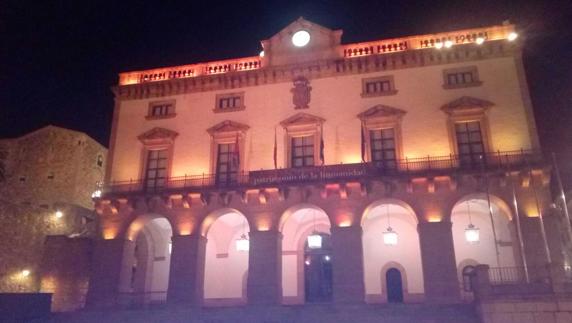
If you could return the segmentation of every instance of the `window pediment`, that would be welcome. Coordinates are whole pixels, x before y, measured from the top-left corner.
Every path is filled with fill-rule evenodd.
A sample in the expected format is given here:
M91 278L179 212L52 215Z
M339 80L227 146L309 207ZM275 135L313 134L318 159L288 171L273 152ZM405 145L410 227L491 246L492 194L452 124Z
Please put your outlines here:
M467 96L464 96L442 106L441 110L450 115L478 114L483 114L487 110L495 104L489 101Z
M406 111L396 108L384 105L377 105L357 115L361 120L371 119L378 118L400 118L407 113Z
M178 133L174 131L164 128L156 127L150 130L149 130L138 136L138 138L143 144L147 145L154 144L169 143L173 142L178 135Z
M247 125L232 121L228 120L224 120L226 121L221 122L210 128L206 131L212 136L214 136L220 134L226 134L239 132L240 133L245 133L250 127Z
M306 113L298 113L280 122L280 124L285 128L300 126L317 125L321 125L326 119Z

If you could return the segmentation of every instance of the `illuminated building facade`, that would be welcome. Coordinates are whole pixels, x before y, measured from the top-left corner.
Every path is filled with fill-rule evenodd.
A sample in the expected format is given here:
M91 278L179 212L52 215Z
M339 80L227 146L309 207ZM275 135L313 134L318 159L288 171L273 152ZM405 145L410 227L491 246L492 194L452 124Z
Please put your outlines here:
M539 154L539 144L521 57L522 43L511 24L353 44L341 44L342 30L330 30L301 18L261 43L263 50L258 56L174 67L121 73L115 91L115 105L105 192L96 204L102 231L95 248L94 269L87 301L93 305L162 302L183 302L206 306L253 304L299 304L328 301L339 303L430 302L457 302L471 296L462 280L478 263L498 267L525 267L531 272L547 263L563 261L558 227L550 209L549 170Z

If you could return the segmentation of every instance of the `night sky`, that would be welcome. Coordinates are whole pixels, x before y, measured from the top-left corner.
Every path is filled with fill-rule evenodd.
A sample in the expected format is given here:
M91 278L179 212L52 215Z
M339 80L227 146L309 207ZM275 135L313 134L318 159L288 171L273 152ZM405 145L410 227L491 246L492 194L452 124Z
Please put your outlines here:
M231 2L205 1L134 1L128 0L106 1L41 1L3 0L0 4L0 138L18 136L48 124L84 131L103 144L108 145L113 105L113 98L110 87L116 84L118 72L255 55L261 50L259 41L268 38L300 16L329 28L344 30L343 43L371 40L498 24L507 19L516 24L525 40L525 65L544 153L557 152L567 179L572 176L572 0L522 1L476 1L472 0L436 1L237 1Z

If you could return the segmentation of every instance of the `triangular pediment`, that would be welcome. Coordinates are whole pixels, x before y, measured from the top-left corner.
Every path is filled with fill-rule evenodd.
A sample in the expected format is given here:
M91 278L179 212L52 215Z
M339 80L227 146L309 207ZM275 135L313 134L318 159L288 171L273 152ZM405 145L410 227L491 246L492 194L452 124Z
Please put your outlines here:
M325 120L323 118L306 113L301 112L294 115L286 119L279 123L285 128L286 128L290 126L305 125L315 125L322 124Z
M485 100L467 96L463 96L442 106L440 109L449 114L457 112L461 112L465 111L478 109L483 111L493 106L495 104L491 102L486 100Z
M363 120L373 118L385 118L390 117L399 118L408 112L403 110L389 106L383 105L377 105L357 115L359 119Z
M236 122L228 120L224 120L226 121L221 122L210 128L206 130L209 134L213 135L217 133L241 132L246 132L249 128L249 126Z
M342 30L333 30L317 24L300 17L296 20L268 39L261 41L262 47L264 51L263 61L266 66L275 65L299 64L304 62L339 58L339 54L338 47L341 43ZM309 40L307 44L303 46L295 46L292 40L294 34L300 31L306 31L309 35Z
M175 139L178 135L178 133L174 131L167 129L158 127L152 128L154 129L149 130L138 136L138 139L143 142L166 140L171 140Z

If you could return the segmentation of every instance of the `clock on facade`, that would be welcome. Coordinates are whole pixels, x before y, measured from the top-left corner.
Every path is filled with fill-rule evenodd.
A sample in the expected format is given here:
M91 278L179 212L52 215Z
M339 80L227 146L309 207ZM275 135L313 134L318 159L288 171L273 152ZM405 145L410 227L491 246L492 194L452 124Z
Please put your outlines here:
M309 42L311 37L310 38L310 34L306 31L304 30L300 30L296 32L295 32L292 37L292 43L297 47L302 47L306 46Z

